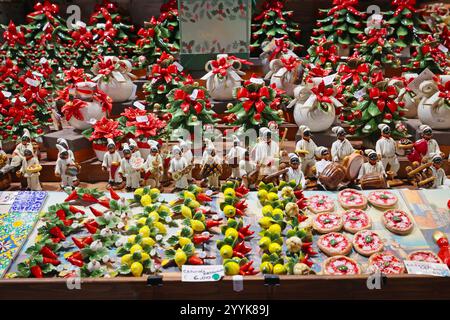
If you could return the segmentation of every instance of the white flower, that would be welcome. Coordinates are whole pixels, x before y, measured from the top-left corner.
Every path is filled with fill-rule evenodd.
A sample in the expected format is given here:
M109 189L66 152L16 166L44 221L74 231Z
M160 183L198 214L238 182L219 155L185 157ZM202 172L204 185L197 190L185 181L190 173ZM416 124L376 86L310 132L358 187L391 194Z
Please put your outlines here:
M103 216L104 217L106 221L110 221L114 216L114 214L112 212L108 211L104 213Z
M299 237L295 236L294 236L287 239L286 242L287 249L291 252L299 252L301 249L302 245L302 241Z
M96 240L91 243L90 247L93 251L97 251L103 247L103 245L101 241L100 240Z
M95 271L96 270L100 269L101 265L98 261L94 260L95 261L90 261L87 266L88 271L91 272Z
M112 235L112 231L108 228L105 228L100 231L100 235L104 237L108 237Z

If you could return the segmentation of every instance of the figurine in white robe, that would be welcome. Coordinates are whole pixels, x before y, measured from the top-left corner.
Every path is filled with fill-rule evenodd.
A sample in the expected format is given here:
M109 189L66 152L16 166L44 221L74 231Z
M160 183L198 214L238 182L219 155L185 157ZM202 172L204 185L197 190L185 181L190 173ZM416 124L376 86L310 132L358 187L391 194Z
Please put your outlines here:
M329 159L331 158L328 148L321 146L317 148L317 150L318 156L320 160L316 162L315 169L316 167L316 176L318 177L327 166L333 162Z
M30 133L28 129L24 129L23 134L21 138L21 141L16 147L12 154L11 166L15 168L20 166L22 165L22 161L25 157L24 153L26 149L27 150L30 150L34 156L34 153L33 146L31 142L31 137Z
M70 165L75 165L74 159L70 158L69 150L65 149L62 145L58 144L55 146L59 149L58 158L55 167L55 176L60 177L61 179L61 185L60 185L62 189L69 187L73 188L78 180L76 176L70 175L68 174L67 170Z
M219 189L220 185L220 176L222 172L222 162L220 158L216 153L215 148L211 149L208 149L209 151L208 157L207 157L202 166L201 175L207 179L208 186L211 190L215 190Z
M427 143L427 151L425 155L424 154L425 161L431 159L431 154L441 154L441 151L439 146L437 142L433 137L433 131L431 127L427 125L423 125L419 126L419 128L420 133L421 131L421 136Z
M67 140L63 138L58 138L57 141L57 145L59 145L63 147L63 148L67 150L69 157L69 159L72 159L74 163L75 161L75 159L73 151L69 148Z
M244 158L239 162L239 174L245 187L249 188L254 187L249 184L248 176L252 173L257 169L257 165L256 164L250 157L250 153L246 150L244 154Z
M119 153L116 149L116 145L112 139L108 139L107 145L108 151L104 156L102 164L102 170L109 172L109 184L112 186L120 184L122 181L119 174L119 170L121 158Z
M172 158L170 161L168 172L171 176L171 178L175 180L175 185L176 189L187 189L188 185L187 173L182 173L188 166L186 159L182 157L182 150L177 146L172 147ZM174 177L174 173L180 173L179 177Z
M35 165L39 165L39 161L38 160L29 149L25 149L24 153L24 157L22 160L22 165L20 169L20 173L26 178L27 182L27 187L29 190L36 191L41 191L42 189L39 179L40 173L41 172L29 173L27 169L31 166Z
M359 172L358 179L360 179L364 176L368 174L377 173L381 173L385 177L387 176L386 175L384 167L380 161L379 162L377 152L371 149L368 149L364 151L368 157L369 161L364 163L361 167Z
M306 176L310 175L311 168L315 165L316 161L315 157L317 150L317 146L311 138L311 130L306 126L301 125L299 128L302 135L302 138L297 142L295 152L300 155L301 169Z
M140 158L142 157L137 143L134 139L130 138L129 139L129 147L132 153L132 157L136 157Z
M306 186L306 180L304 175L300 167L300 160L298 156L294 153L289 153L291 154L288 154L290 166L287 170L286 174L285 175L285 181L289 182L291 181L295 181L296 185L303 190Z
M150 146L150 153L147 158L144 165L145 177L145 184L153 187L160 188L160 181L163 174L163 161L161 156L159 153L158 142L149 139L148 143Z
M134 168L132 164L133 159L139 157L135 156L133 158L132 152L127 143L123 144L123 150L124 158L122 158L120 162L119 173L122 179L125 178L126 184L126 190L129 192L134 190L140 187L140 169Z
M431 159L432 165L430 168L435 179L433 182L433 184L432 188L446 189L450 188L450 179L447 178L444 170L442 166L443 159L440 153L435 153L430 155Z
M396 154L397 145L394 139L390 136L391 130L389 126L385 124L379 124L378 127L381 131L381 135L382 135L379 139L376 144L376 151L380 159L385 170L389 164L391 172L393 172L396 177L396 175L400 167L400 162L399 164L398 158Z
M192 165L193 163L193 154L191 150L191 148L192 142L188 140L186 141L182 139L178 139L179 143L179 146L182 151L182 155L188 165ZM188 181L192 181L192 171L188 171L190 172L187 175Z
M241 178L239 165L240 161L244 158L244 155L246 151L245 148L241 147L240 145L240 141L238 137L234 135L233 138L233 146L228 152L226 156L226 159L228 164L231 168L231 178L234 179L239 179Z
M261 128L260 133L260 141L256 145L252 151L254 155L254 159L257 164L260 165L260 176L265 176L270 175L278 171L278 166L280 153L278 143L274 142L271 137L272 137L271 131L267 128Z
M332 130L337 136L337 138L335 142L333 142L331 149L331 153L332 161L337 162L341 162L345 159L344 158L350 155L355 151L353 147L348 139L346 139L346 134L345 129L339 126L337 126L332 128Z

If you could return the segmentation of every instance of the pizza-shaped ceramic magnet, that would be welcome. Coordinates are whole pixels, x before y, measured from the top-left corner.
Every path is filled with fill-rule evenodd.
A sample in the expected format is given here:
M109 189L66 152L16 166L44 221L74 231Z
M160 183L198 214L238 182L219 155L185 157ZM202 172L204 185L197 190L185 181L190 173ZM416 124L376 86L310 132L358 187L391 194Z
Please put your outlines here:
M343 212L343 226L344 230L351 233L355 233L359 231L371 228L372 224L371 220L367 213L362 210L358 209L351 209Z
M340 215L336 213L325 212L319 214L314 217L313 223L313 227L317 232L322 233L326 233L339 231L342 229L343 225L343 221L341 215Z
M345 209L365 209L367 206L367 198L361 193L356 190L352 189L345 189L341 191L340 191L338 195L338 200L341 206Z
M347 255L351 251L352 245L350 240L344 235L340 233L334 232L329 233L319 237L317 244L320 250L329 256L343 255Z
M368 262L369 268L373 268L380 271L381 273L388 274L399 274L404 273L405 269L403 262L393 254L388 252L382 252L371 255Z
M413 230L414 226L413 222L410 216L405 212L401 210L389 210L383 213L383 222L386 228L393 233L401 235L405 235L410 233Z
M317 194L312 196L308 198L308 209L312 212L316 214L324 212L330 212L334 210L334 200L329 197L325 195L321 195Z
M352 243L355 250L360 254L364 256L369 256L375 253L383 251L384 246L383 242L379 235L373 231L369 230L363 230L358 232L354 235Z
M426 250L422 250L418 251L414 251L408 255L408 260L417 261L429 262L434 263L443 263L441 259L434 252Z
M323 270L324 274L329 275L356 275L361 273L361 269L358 263L354 260L345 256L339 255L341 256L337 256L331 257L327 259L323 262Z
M385 190L377 190L379 191L374 191L369 194L368 197L368 201L374 206L380 208L386 209L394 207L397 203L398 199L396 195L395 196L392 192Z

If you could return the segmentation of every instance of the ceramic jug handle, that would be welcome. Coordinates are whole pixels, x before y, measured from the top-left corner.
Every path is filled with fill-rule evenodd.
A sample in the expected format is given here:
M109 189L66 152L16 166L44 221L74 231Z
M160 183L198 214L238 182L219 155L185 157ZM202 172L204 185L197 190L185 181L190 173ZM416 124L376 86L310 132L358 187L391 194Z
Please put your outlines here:
M209 72L213 70L213 68L211 64L212 62L212 60L209 60L205 65L205 71Z

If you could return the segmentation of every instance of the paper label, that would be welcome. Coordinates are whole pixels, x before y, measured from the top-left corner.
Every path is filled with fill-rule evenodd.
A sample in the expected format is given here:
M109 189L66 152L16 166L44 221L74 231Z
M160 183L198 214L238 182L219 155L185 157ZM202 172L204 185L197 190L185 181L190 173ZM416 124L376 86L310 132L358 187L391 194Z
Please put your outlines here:
M445 53L447 53L449 50L447 47L441 44L439 44L438 49Z
M76 24L77 26L85 28L86 26L86 25L83 21L79 20L76 22Z
M50 23L48 22L44 25L43 30L45 31L50 25Z
M40 82L37 80L32 79L30 78L26 78L25 81L28 85L35 87L39 86Z
M223 265L183 265L181 273L182 273L182 282L210 282L219 281L224 275L224 269Z
M450 271L447 265L442 263L433 263L421 261L416 261L404 260L404 264L409 274L423 275L427 275L445 277L450 277Z
M366 93L366 91L364 87L363 89L361 89L357 91L354 93L354 97L358 99L358 100L362 98Z
M97 122L97 120L93 118L92 118L88 121L91 125L95 125Z
M259 78L255 78L251 77L249 81L252 83L257 84L263 84L265 83L263 79Z
M337 74L336 73L334 74L329 75L325 77L323 77L324 84L327 85L325 86L332 84Z
M97 23L96 27L99 28L103 28L104 29L106 25L104 24L106 23Z
M262 48L263 52L267 52L272 51L275 47L275 39L272 39L266 46Z
M179 63L176 61L172 63L174 64L172 65L175 65L180 72L183 71L184 67Z
M21 102L26 102L27 101L24 97L20 96L19 99Z
M408 88L410 88L416 95L421 96L422 94L419 88L420 84L424 81L431 80L435 77L434 73L427 68L419 74L415 79L408 84Z
M135 100L136 98L137 85L135 84L133 84L131 96L130 96L129 100Z
M137 122L140 123L144 123L148 122L148 117L146 116L137 116L136 119Z
M43 64L47 63L48 60L44 57L43 57L39 60L39 64Z
M39 77L43 77L44 76L40 73L36 71L33 71L32 74Z
M3 96L7 98L9 98L11 96L11 92L7 91L2 91Z
M196 100L198 95L198 89L194 89L191 95L190 96L191 100Z
M133 106L134 106L139 109L141 110L145 110L146 109L145 105L144 105L140 102L139 101L135 101L133 104Z

